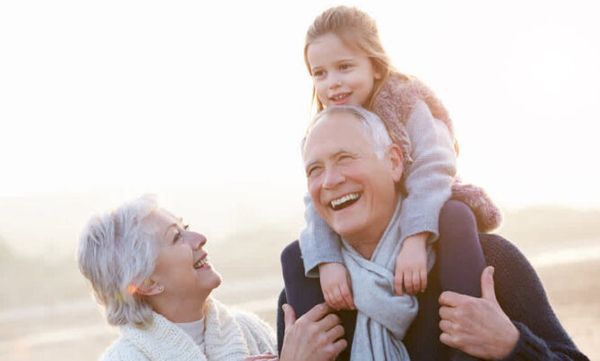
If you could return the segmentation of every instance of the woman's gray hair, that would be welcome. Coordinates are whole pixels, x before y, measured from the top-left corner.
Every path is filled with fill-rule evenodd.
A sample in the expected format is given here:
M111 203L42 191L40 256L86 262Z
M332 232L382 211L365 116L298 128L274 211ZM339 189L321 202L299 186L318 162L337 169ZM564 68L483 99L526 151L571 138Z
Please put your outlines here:
M306 134L302 141L302 153L305 154L305 146L306 140L316 125L323 120L334 114L338 114L343 113L353 115L356 119L360 121L364 129L371 139L374 151L379 159L383 159L388 148L393 142L383 121L375 114L359 106L353 105L333 105L335 106L330 106L318 113L317 113L308 129Z
M138 327L142 327L151 323L152 317L152 309L135 291L147 277L151 275L155 267L158 243L155 238L155 233L144 220L158 207L154 196L146 195L123 205L108 213L92 217L83 231L80 237L77 253L78 262L81 273L91 282L97 301L104 306L107 320L109 324L114 325L132 324Z

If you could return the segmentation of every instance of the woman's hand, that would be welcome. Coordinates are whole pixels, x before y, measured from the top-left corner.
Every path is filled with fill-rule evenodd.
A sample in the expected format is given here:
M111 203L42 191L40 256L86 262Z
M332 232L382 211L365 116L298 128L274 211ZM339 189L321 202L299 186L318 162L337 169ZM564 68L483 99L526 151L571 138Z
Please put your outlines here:
M352 295L350 278L345 266L339 263L324 263L319 265L319 274L321 287L326 303L335 310L347 309L351 310L355 309Z
M344 334L344 330L340 323L339 317L332 313L332 309L324 303L317 305L297 320L294 311L290 305L283 305L285 328L285 332L283 346L280 357L280 361L325 361L334 360L347 346L347 342L342 337Z
M441 306L439 313L441 318L440 325L441 332L440 340L445 344L478 358L493 360L501 359L509 355L516 345L519 338L519 331L500 307L495 295L493 276L493 267L488 266L483 272L481 278L482 298L476 298L447 291L442 293L439 299Z

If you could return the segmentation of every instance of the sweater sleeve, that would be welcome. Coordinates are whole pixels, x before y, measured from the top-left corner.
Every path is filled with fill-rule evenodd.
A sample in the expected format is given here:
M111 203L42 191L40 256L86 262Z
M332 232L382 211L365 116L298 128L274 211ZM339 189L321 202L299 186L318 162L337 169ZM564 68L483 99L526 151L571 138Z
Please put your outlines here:
M577 348L572 345L562 343L554 344L547 342L534 334L529 328L522 323L518 322L514 322L520 334L517 344L508 356L500 361L525 361L529 360L548 361L563 361L572 360L589 361L589 359L578 351Z
M503 310L519 330L520 336L516 346L512 351L503 361L511 361L532 360L549 361L568 360L575 361L590 360L580 352L560 323L549 302L541 282L532 266L519 250L511 243L496 235L488 234L479 234L487 263L495 267L494 275L496 296Z
M341 252L341 247L339 237L326 223L320 216L314 207L310 196L307 194L304 199L306 227L301 233L299 241L306 276L314 278L318 277L318 265L322 263L329 263L334 262L339 263L343 263Z
M451 195L451 188L456 172L456 156L450 131L443 122L434 118L426 105L423 101L418 101L415 106L406 124L406 129L411 145L411 154L412 162L406 171L405 186L408 194L403 203L400 216L400 226L402 231L401 240L421 232L427 232L431 233L429 240L434 241L439 237L438 224L439 214L442 207Z

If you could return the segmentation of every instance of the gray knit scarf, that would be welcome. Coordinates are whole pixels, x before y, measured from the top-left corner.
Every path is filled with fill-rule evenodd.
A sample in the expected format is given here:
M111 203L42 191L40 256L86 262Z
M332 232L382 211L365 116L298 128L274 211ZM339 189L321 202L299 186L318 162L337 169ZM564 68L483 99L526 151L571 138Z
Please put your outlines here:
M350 274L352 282L354 301L358 310L354 337L352 343L351 361L388 360L410 360L409 356L402 340L408 328L418 312L418 305L416 297L407 295L397 297L394 293L394 274L395 260L401 246L399 218L401 202L399 201L393 216L389 223L370 260L364 259L347 241L342 240L342 253L345 264ZM429 248L428 253L428 269L433 263L433 253Z

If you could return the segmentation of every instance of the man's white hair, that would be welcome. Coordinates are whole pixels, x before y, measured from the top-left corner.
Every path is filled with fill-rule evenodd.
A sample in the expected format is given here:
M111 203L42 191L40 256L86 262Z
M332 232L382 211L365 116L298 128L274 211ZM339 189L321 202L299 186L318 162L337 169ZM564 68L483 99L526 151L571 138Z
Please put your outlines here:
M306 151L306 141L317 124L321 121L333 115L342 113L351 115L362 124L365 133L369 135L374 151L378 158L383 159L388 148L392 144L392 140L384 123L377 115L359 106L351 105L334 105L326 108L317 114L310 125L304 138L301 145L303 157Z
M104 306L108 323L112 325L119 325L130 324L140 327L150 324L152 318L152 309L135 291L148 276L149 278L154 270L158 251L158 243L156 239L156 233L145 220L158 207L154 196L146 195L119 207L112 212L92 217L83 231L80 237L77 253L78 262L81 273L91 282L97 301Z

